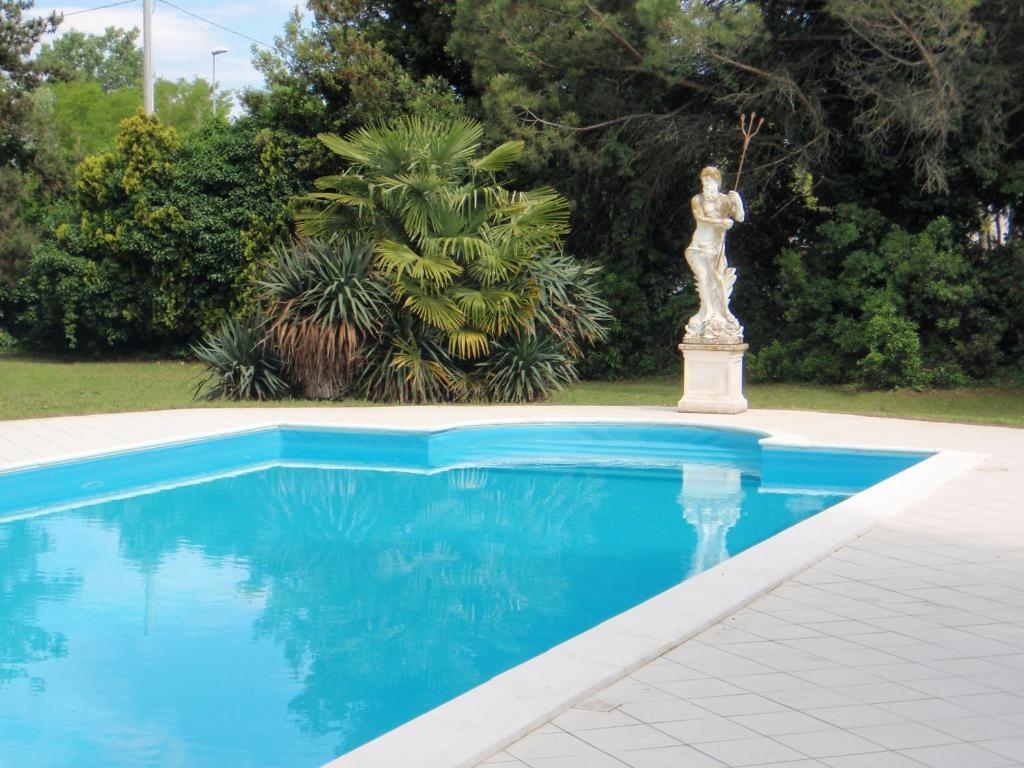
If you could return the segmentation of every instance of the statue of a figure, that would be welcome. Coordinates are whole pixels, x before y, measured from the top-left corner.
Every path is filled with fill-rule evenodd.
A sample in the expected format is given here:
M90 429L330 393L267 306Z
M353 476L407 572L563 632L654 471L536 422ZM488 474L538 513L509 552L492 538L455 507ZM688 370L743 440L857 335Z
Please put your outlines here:
M693 272L700 301L700 310L687 322L684 343L739 344L743 339L743 329L729 309L729 301L736 278L736 270L728 266L725 253L725 234L735 223L745 221L745 212L739 193L733 190L725 194L720 191L722 176L718 168L708 166L701 171L702 192L692 197L691 208L697 226L684 257Z

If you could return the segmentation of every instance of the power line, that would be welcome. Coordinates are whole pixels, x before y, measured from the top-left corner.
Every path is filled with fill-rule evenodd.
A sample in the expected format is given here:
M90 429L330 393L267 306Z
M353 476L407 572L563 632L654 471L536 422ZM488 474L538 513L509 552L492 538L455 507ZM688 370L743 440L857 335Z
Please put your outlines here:
M61 13L61 16L66 17L82 14L123 5L132 4L136 3L138 0L123 0L117 2L90 8L83 9L65 13Z
M174 4L168 0L157 0L160 2L178 11L214 27L218 28L229 33L248 40L256 44L269 49L274 47L243 33L234 30L230 28L205 18ZM128 0L127 1L132 2L135 0Z

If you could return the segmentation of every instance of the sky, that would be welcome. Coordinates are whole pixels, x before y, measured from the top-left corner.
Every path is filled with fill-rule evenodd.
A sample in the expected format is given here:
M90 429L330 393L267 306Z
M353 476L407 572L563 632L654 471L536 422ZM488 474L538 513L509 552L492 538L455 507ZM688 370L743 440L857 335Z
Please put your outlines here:
M251 64L251 41L193 18L159 0L154 0L153 23L154 38L153 59L155 76L167 79L202 77L209 81L211 77L211 49L222 45L230 50L217 58L217 78L220 89L237 89L262 86L262 76ZM270 45L280 33L297 0L173 0L174 5ZM128 4L67 16L58 29L58 36L71 29L100 34L108 26L140 29L139 43L141 47L142 0L136 0ZM112 3L117 0L82 0L66 4L49 0L39 0L30 13L46 16L53 11L69 13Z

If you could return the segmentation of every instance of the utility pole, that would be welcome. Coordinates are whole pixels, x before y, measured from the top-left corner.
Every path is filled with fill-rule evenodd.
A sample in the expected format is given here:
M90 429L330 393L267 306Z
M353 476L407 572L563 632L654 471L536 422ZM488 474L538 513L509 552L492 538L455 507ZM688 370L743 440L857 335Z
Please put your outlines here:
M153 72L152 61L152 0L143 0L143 36L144 58L143 91L144 110L146 115L154 114Z

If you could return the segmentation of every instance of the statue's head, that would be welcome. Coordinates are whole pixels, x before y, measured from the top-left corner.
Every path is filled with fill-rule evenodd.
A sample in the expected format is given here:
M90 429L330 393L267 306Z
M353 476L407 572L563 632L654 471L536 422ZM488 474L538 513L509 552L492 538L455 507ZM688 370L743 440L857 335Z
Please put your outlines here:
M704 194L716 194L720 188L722 179L722 175L719 169L713 166L708 166L703 168L700 174Z

